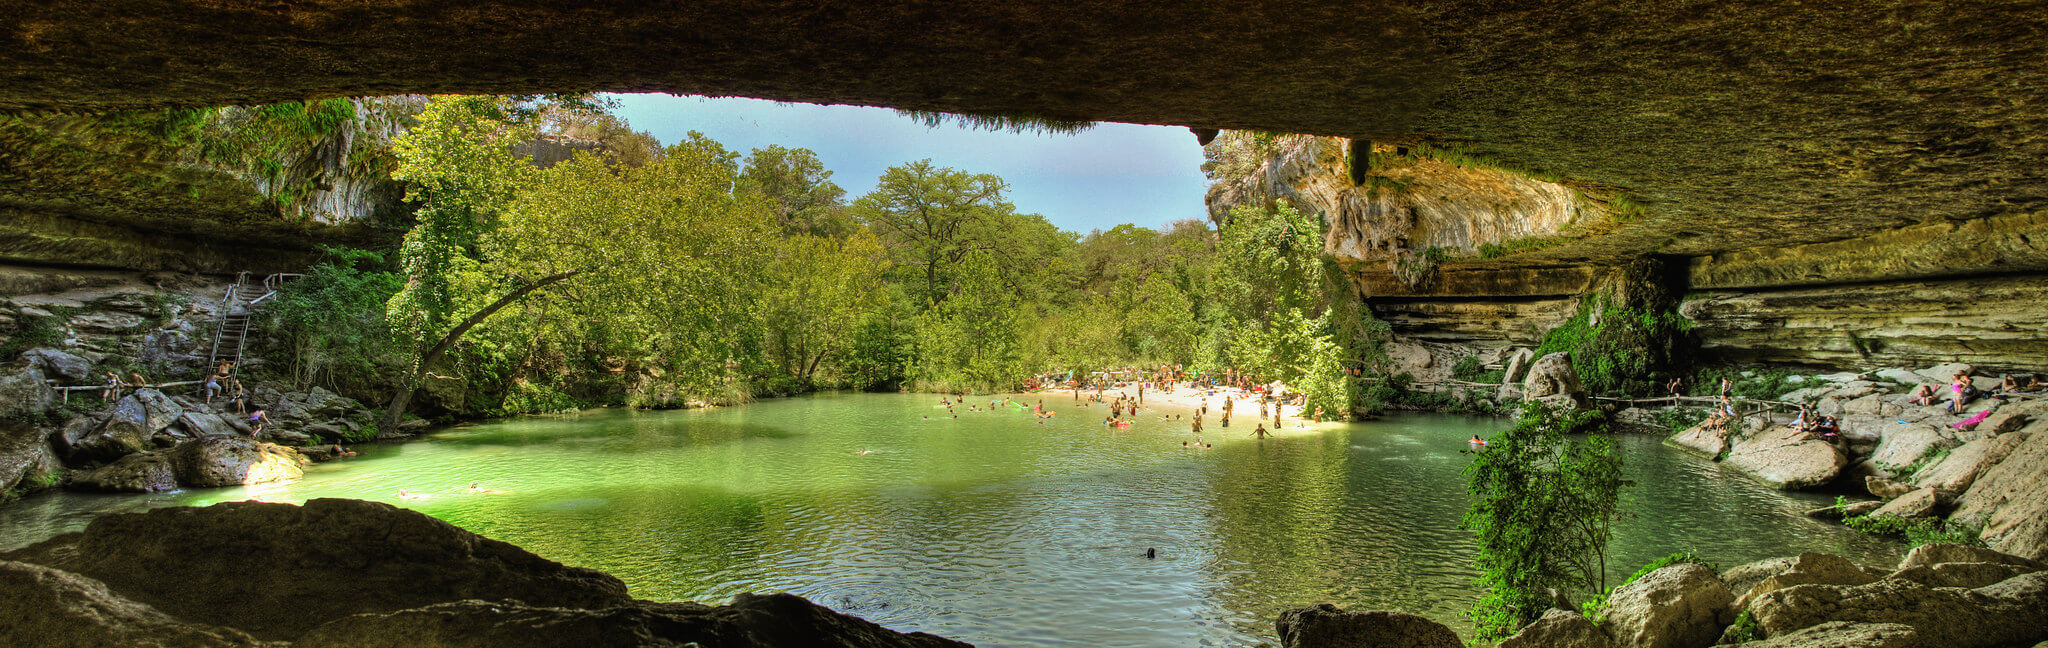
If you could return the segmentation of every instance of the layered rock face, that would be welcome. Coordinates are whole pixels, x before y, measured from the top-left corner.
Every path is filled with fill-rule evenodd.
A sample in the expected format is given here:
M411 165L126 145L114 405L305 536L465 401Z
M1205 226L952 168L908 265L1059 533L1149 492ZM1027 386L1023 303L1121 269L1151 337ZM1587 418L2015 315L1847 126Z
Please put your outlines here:
M729 607L630 599L622 582L601 572L553 563L506 543L490 540L418 513L368 501L315 499L302 506L246 502L101 516L84 530L0 555L0 595L17 604L0 627L0 644L25 648L82 645L430 647L608 646L745 648L800 645L875 648L945 648L964 644L921 633L901 634L788 595L740 596Z
M1965 361L1985 370L2039 371L2048 363L2048 273L2048 215L2008 213L1914 225L1862 215L1852 224L1820 219L1736 223L1721 215L1673 219L1632 199L1626 189L1539 178L1459 150L1302 136L1274 138L1229 132L1208 145L1213 174L1219 178L1208 196L1212 219L1221 225L1233 207L1282 200L1321 215L1327 224L1326 249L1348 271L1372 311L1391 325L1399 340L1430 345L1437 356L1490 356L1505 346L1532 346L1592 296L1623 282L1651 280L1684 299L1676 311L1694 324L1702 361L1853 369ZM1644 258L1675 270L1652 277L1635 277Z

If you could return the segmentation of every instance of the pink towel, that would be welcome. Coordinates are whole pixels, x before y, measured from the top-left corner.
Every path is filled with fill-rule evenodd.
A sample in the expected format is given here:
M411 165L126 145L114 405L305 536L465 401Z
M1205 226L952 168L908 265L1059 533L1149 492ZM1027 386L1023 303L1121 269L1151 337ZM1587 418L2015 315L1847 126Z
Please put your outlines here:
M1952 428L1961 429L1971 427L1982 422L1991 414L1992 409L1987 409L1979 412L1971 418L1965 420L1951 425Z

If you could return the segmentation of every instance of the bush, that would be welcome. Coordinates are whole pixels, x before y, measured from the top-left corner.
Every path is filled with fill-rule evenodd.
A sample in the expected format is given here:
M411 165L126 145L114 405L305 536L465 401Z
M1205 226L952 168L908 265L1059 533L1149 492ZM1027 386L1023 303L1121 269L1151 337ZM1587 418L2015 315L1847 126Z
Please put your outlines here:
M1452 377L1462 380L1473 380L1485 372L1484 365L1477 356L1469 355L1462 358L1453 366Z
M1798 386L1787 381L1796 373L1784 369L1772 368L1745 369L1721 367L1702 370L1696 373L1688 394L1695 396L1718 396L1720 379L1727 378L1732 382L1731 394L1737 398L1775 401L1787 393L1796 390ZM1752 375L1746 377L1741 375L1745 370Z
M1544 591L1604 591L1606 541L1617 516L1620 491L1630 483L1622 478L1622 459L1611 440L1600 433L1579 441L1566 435L1602 426L1598 412L1560 412L1536 403L1524 403L1518 425L1493 437L1465 471L1472 502L1460 525L1474 532L1480 548L1476 560L1486 592L1470 613L1478 639L1502 638L1541 614L1550 604Z
M1568 352L1580 379L1589 393L1645 396L1659 392L1665 380L1689 363L1693 323L1676 313L1612 307L1602 295L1584 300L1572 319L1546 333L1542 342L1534 352L1536 357L1558 352Z
M1855 529L1876 535L1902 537L1912 547L1940 543L1985 546L1980 536L1982 530L1962 523L1932 518L1914 519L1888 515L1866 515L1844 518L1844 524Z

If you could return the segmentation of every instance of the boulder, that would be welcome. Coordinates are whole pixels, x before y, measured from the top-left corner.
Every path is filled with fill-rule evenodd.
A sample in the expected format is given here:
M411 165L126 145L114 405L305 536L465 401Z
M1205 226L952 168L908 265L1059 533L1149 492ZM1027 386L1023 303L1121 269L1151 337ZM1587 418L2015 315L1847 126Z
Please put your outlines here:
M1931 587L1953 587L1971 589L1996 584L2014 577L2039 570L2008 564L1989 562L1947 562L1930 565L1918 565L1897 571L1890 577L1913 581Z
M2025 440L2026 434L2015 433L1984 438L1962 444L1940 460L1923 468L1914 475L1914 484L1920 487L1934 487L1956 492L1965 491L1986 470L2002 461Z
M1989 546L2004 552L2036 560L2048 560L2048 423L2036 422L2026 428L2026 438L2010 451L2004 460L1983 471L1959 499L1951 519L1981 526L1983 539Z
M106 514L94 519L85 529L0 555L0 559L36 563L97 578L113 590L184 620L236 627L264 639L291 639L322 623L353 614L387 612L458 600L518 601L541 607L610 607L630 603L624 584L607 574L548 561L509 544L484 538L422 514L376 502L317 498L301 506L255 502L229 502L206 507L166 508L131 514Z
M1876 581L1880 576L1866 571L1845 559L1831 554L1810 552L1801 554L1783 565L1783 568L1757 581L1747 589L1737 593L1736 609L1746 608L1748 602L1763 594L1792 586L1806 584L1859 585Z
M870 648L970 648L967 644L924 633L898 633L867 621L828 609L791 594L754 595L741 593L730 605L714 607L693 603L640 602L594 610L549 608L473 600L445 603L387 613L360 614L332 621L311 630L294 642L294 648L524 648L697 645L724 648L778 648L786 646L836 646Z
M311 436L302 432L282 428L266 427L257 438L261 440L289 447L297 447L318 443L318 440Z
M2041 561L1982 547L1948 543L1934 543L1915 547L1902 559L1897 569L1902 570L1923 566L1930 566L1951 563L1991 563L2011 565L2030 571L2048 570L2048 565Z
M84 358L55 349L41 348L27 351L21 355L40 366L46 374L76 384L95 382L92 370L92 362Z
M1561 396L1568 397L1578 407L1585 407L1585 391L1566 352L1557 352L1536 359L1531 365L1523 385L1524 401L1544 400Z
M75 438L70 436L71 428L67 428L68 458L73 461L108 461L124 455L148 449L156 434L172 424L183 414L183 410L171 399L155 389L144 388L124 397L98 419L98 423Z
M129 646L192 648L269 647L284 648L284 644L263 643L238 630L188 623L171 617L151 607L119 595L99 581L73 573L26 563L0 560L0 600L7 601L6 620L0 623L0 645L22 648L42 647Z
M6 490L56 469L54 457L46 439L47 435L43 429L22 422L0 419L0 490Z
M0 367L0 418L28 418L40 416L57 405L57 392L51 388L42 369L38 364L26 361L20 361Z
M1533 358L1533 351L1525 348L1516 348L1507 362L1503 377L1504 386L1509 383L1515 383L1523 378L1523 374Z
M1695 563L1678 563L1654 571L1614 590L1609 597L1604 627L1620 646L1631 648L1703 648L1716 642L1725 626L1735 620L1731 605L1734 597L1712 569Z
M1521 629L1518 633L1499 642L1496 648L1615 648L1615 641L1595 624L1576 612L1552 608L1540 618Z
M237 432L222 416L211 412L191 410L187 409L178 419L177 425L193 437L202 437L212 435L233 434Z
M1914 490L1913 486L1894 480L1888 477L1876 475L1869 475L1864 478L1864 486L1866 491L1873 496L1886 500L1893 500Z
M303 467L309 462L293 449L234 435L210 435L180 444L169 452L178 481L188 486L213 487L252 484L298 479L303 476Z
M1384 611L1345 612L1330 604L1325 603L1314 606L1283 611L1279 616L1276 624L1282 648L1348 648L1356 646L1399 646L1419 648L1463 648L1462 642L1454 631L1444 625L1416 615Z
M1727 435L1708 430L1702 424L1674 435L1666 439L1666 444L1676 446L1712 458L1718 458L1728 451L1730 445Z
M1768 639L1735 644L1739 648L1924 648L1916 631L1910 626L1886 623L1863 623L1827 622L1781 636Z
M145 493L175 490L179 484L168 451L157 450L127 455L109 464L74 475L66 482L67 487L78 490L102 492L130 492Z
M1874 517L1888 516L1906 518L1937 517L1953 503L1954 497L1953 492L1930 488L1919 488L1888 502L1883 506L1869 514Z
M1798 557L1793 556L1764 559L1730 568L1721 572L1719 576L1731 593L1746 592L1755 585L1765 579L1787 571Z
M1892 471L1911 464L1923 456L1939 449L1954 447L1958 444L1945 433L1942 428L1928 424L1895 424L1884 426L1883 439L1871 459L1878 465Z
M1788 429L1773 427L1735 442L1728 451L1724 464L1741 471L1770 486L1782 489L1800 489L1824 485L1833 481L1849 463L1847 457L1831 444L1804 434L1796 434L1787 439Z
M1811 584L1791 587L1760 595L1748 609L1766 637L1784 636L1831 621L1859 623L1895 623L1913 627L1927 645L1948 648L1976 648L2037 641L2048 637L2048 572L2035 572L1971 591L1957 588L1933 588L1907 579L1889 578L1858 586Z

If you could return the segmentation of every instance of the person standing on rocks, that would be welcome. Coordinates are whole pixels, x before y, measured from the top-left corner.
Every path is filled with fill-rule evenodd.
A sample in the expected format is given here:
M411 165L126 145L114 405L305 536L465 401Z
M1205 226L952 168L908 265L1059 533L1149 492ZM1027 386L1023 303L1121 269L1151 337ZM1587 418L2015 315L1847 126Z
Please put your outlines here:
M107 382L102 392L103 402L109 403L119 397L121 389L123 385L121 379L116 373L110 371L105 374L107 377Z

